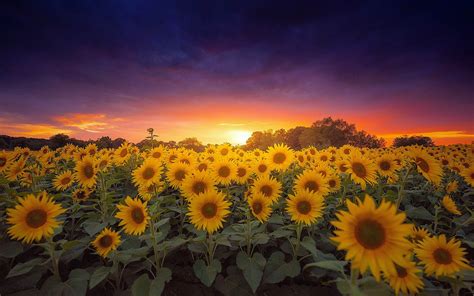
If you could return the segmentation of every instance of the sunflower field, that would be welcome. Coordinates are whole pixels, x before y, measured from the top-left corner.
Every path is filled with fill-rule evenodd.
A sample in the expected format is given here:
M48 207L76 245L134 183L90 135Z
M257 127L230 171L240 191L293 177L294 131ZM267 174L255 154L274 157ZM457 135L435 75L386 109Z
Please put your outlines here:
M474 145L369 149L346 146L321 150L311 147L296 152L283 145L275 145L266 151L257 150L247 151L228 145L208 145L203 152L177 148L156 147L142 151L132 144L126 143L117 149L99 149L93 143L84 148L68 145L55 150L44 147L38 151L21 148L0 152L0 295L214 295L292 294L375 295L472 295L474 291L473 249L474 245Z

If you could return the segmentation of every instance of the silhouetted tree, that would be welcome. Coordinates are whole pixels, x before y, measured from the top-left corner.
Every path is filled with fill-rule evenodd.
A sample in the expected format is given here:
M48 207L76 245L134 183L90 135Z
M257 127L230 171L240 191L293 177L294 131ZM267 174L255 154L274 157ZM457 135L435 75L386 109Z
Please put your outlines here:
M95 141L96 144L99 149L110 148L112 148L113 144L113 140L108 136L104 136Z
M71 140L69 136L65 134L58 134L51 136L49 140L50 140L51 144L50 145L49 144L50 148L55 149L62 147L68 144Z
M197 152L201 152L204 151L204 146L197 138L193 137L189 138L186 138L178 143L179 148L180 147L183 147L189 149L191 149Z
M400 147L413 145L428 146L434 146L434 142L433 141L430 137L424 136L411 136L403 135L405 136L398 137L394 139L392 146L396 147Z

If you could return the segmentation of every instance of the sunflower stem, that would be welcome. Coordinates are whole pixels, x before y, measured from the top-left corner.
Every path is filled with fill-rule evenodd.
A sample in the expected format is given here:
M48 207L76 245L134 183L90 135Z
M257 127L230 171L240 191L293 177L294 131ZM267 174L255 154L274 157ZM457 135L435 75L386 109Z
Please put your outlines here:
M303 228L303 224L302 223L298 223L297 225L296 232L296 244L294 250L294 257L297 258L300 245L301 240L301 236Z
M247 233L246 237L247 245L247 253L250 258L252 255L252 245L251 241L252 233L251 220L249 211L246 212L247 218Z
M156 217L152 216L153 217L150 222L150 234L152 241L153 250L154 254L155 267L156 271L161 265L159 254L157 247L156 233L155 226L155 218Z
M404 196L403 195L404 187L408 176L411 171L411 167L409 168L408 168L406 173L403 178L399 188L398 195L396 203L396 209L399 209L400 206Z
M100 185L100 204L102 215L102 222L105 222L106 219L108 214L107 200L107 195L105 185L105 180L104 176L102 172L99 173Z
M354 268L351 268L351 285L356 286L357 286L357 280L359 276L359 270Z
M437 232L439 213L439 207L437 206L435 206L435 210L434 225L433 232L435 233Z
M48 245L48 249L52 264L53 274L58 278L60 278L59 267L59 260L56 258L55 253L56 244L53 241L51 237L47 239Z

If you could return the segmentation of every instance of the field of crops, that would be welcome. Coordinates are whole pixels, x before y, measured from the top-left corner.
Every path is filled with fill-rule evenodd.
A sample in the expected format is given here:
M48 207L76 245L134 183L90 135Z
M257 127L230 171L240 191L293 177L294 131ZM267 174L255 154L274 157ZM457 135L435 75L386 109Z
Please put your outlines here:
M474 242L474 145L369 149L347 146L318 150L312 147L296 152L283 145L276 145L265 151L245 151L229 145L207 146L204 152L158 147L141 151L134 145L126 143L117 149L99 149L93 144L83 148L70 145L54 150L44 147L39 152L20 147L12 151L0 151L0 295L153 295L210 294L237 295L270 294L276 287L288 294L316 294L320 291L346 295L389 295L393 294L470 295L474 292L472 261Z

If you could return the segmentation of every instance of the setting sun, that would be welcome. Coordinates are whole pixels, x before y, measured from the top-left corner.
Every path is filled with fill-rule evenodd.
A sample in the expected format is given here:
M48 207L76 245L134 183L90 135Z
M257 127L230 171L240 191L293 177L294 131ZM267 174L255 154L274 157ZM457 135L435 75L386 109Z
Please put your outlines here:
M236 144L240 145L245 144L247 140L252 134L252 132L243 130L231 130L233 131L229 131L229 136L231 145L232 144Z

